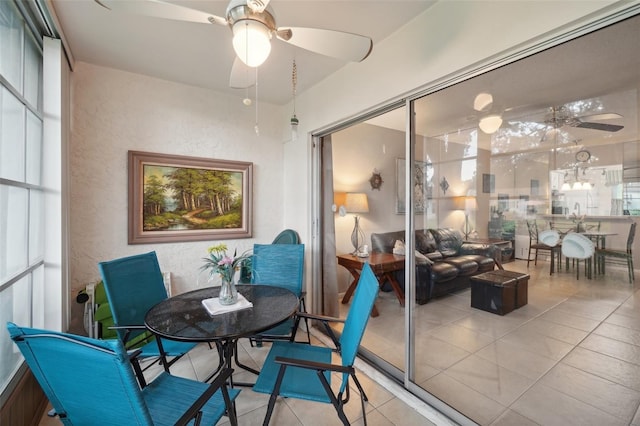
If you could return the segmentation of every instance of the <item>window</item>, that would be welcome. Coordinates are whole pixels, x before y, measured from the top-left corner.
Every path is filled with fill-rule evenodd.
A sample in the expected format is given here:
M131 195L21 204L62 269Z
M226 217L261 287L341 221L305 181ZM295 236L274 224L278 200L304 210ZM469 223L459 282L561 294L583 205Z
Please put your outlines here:
M0 328L0 391L4 392L9 382L22 363L22 358L7 335L5 325L9 320L23 325L44 327L44 189L42 180L43 124L42 98L43 72L43 58L41 44L26 24L19 10L13 2L1 1L0 6Z

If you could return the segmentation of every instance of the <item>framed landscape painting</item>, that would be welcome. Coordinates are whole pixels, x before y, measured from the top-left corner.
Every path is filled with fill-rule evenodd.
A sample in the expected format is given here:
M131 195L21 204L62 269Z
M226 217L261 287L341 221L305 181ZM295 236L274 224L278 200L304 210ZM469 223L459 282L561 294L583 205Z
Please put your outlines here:
M247 238L252 237L252 163L142 152L129 150L128 156L129 186L128 191L129 211L128 244L137 244Z

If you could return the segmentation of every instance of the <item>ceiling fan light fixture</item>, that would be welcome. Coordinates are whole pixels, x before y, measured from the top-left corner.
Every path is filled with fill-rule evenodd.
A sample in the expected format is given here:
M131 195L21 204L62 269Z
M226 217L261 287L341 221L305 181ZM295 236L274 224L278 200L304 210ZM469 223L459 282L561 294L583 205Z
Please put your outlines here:
M267 26L258 21L248 19L236 22L233 26L233 47L239 59L249 67L257 67L264 63L271 51L271 33Z
M474 102L474 110L479 111L484 111L488 109L493 103L493 98L491 94L489 93L480 93L475 97Z
M489 115L479 120L479 126L482 131L487 134L493 134L498 130L502 123L502 119L500 115L494 115Z

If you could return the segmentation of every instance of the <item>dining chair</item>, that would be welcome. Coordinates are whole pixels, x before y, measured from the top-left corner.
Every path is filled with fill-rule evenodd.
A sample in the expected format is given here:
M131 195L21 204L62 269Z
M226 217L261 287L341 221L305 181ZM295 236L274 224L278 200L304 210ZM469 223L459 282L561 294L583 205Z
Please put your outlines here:
M196 346L195 344L157 338L147 330L144 324L144 318L148 310L155 305L168 297L163 278L157 258L156 253L152 252L102 262L98 264L113 317L115 330L126 349L131 349L131 342L139 340L145 336L149 336L140 348L139 358L159 358L166 372L169 372L169 367L185 354ZM220 361L223 356L219 355ZM144 380L143 376L138 379ZM171 356L171 360L166 359Z
M289 229L285 229L278 234L274 239L271 244L300 244L301 240L299 234L295 230ZM240 276L239 283L251 283L251 257L242 264Z
M539 233L537 223L535 220L531 221L526 221L529 234L529 246L527 262L527 269L531 261L532 251L534 251L534 265L537 266L538 253L540 250L549 252L551 260L550 275L552 275L554 271L554 254L557 258L558 268L560 268L560 263L561 243L557 243L554 245L549 245L539 240Z
M264 363L253 390L258 392L271 394L263 425L268 425L278 396L316 401L332 404L344 426L350 424L344 412L343 406L350 400L349 379L352 379L360 394L363 418L366 426L366 416L365 403L368 399L355 373L354 362L378 293L379 283L367 262L362 270L346 320L305 313L298 314L321 322L328 334L332 338L335 348L311 345L298 342L274 342ZM336 394L331 387L332 372L342 373L342 381ZM331 321L345 323L338 340L329 324ZM335 351L341 356L341 364L332 364L332 356Z
M256 284L276 286L286 288L300 298L299 312L306 312L305 299L305 294L303 290L304 278L304 244L254 244L252 260L252 283ZM286 340L295 340L301 317L295 316L282 324L251 337L251 343L256 342L259 346L263 341ZM308 320L305 320L307 343L310 343L310 334Z
M633 260L632 248L635 236L636 224L634 221L630 226L630 227L625 250L620 250L605 248L597 248L595 254L596 260L595 264L603 270L598 272L604 273L604 268L605 262L608 258L612 262L618 262L623 261L626 265L628 269L629 283L633 283L635 279Z
M10 337L18 347L60 420L64 425L89 425L93 424L116 425L161 425L214 424L227 414L232 425L237 425L235 401L240 391L236 389L228 389L226 382L232 373L232 369L224 369L211 384L171 375L163 372L147 385L141 388L137 382L129 360L129 355L119 339L101 340L59 332L22 327L9 322L7 326Z
M591 260L595 252L595 247L593 241L587 237L579 233L572 232L566 235L562 242L562 255L569 259L576 261L576 279L579 279L580 260L585 260L585 273L589 279L592 275L592 264Z

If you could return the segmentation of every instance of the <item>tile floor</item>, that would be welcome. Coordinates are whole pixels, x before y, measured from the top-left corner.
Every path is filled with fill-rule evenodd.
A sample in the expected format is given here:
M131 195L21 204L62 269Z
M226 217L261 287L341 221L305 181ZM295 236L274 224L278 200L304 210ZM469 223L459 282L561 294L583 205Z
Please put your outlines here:
M517 261L504 265L508 269L530 273L528 304L504 316L500 316L471 308L469 289L417 307L415 323L419 324L416 340L419 356L416 363L416 383L480 425L640 425L640 292L625 279L626 270L609 270L607 275L588 280L565 271L548 276L548 264L541 262L527 270L525 261ZM361 365L375 380L362 373L358 374L370 399L366 409L368 423L372 425L418 425L451 424L429 414L429 408L397 385L386 380L366 365ZM403 309L392 294L381 294L377 303L381 316L370 319L363 344L395 365L403 369ZM331 406L289 399L279 399L271 425L324 425L339 424ZM204 345L200 345L189 358L182 360L171 369L173 373L201 379L214 368L217 357ZM244 387L237 404L240 425L261 424L269 397ZM268 346L253 349L244 338L240 346L242 363L259 368L268 351ZM345 413L354 424L364 424L356 392ZM254 379L250 373L240 372L235 376L241 381ZM44 416L40 425L60 424Z
M527 270L525 260L505 264L505 268L530 274L528 304L504 316L496 315L470 307L470 289L417 306L415 320L417 325L416 338L416 382L426 390L481 425L640 425L640 293L635 286L629 285L625 269L608 268L607 275L588 280L583 275L577 280L574 272L563 271L550 277L548 263L541 262ZM370 319L364 341L365 346L404 371L403 349L404 309L400 308L393 294L380 294L377 304L381 316Z

